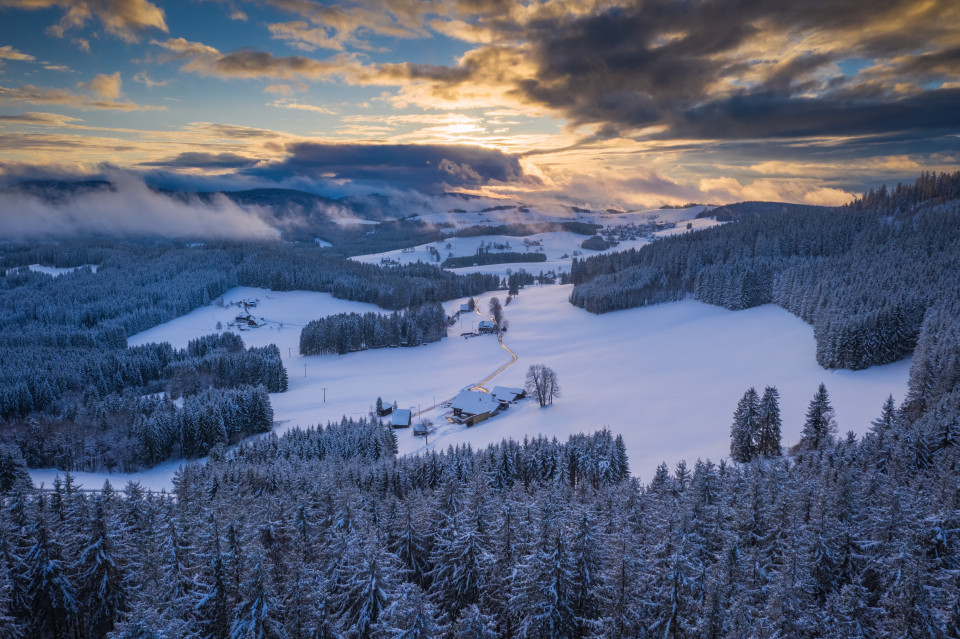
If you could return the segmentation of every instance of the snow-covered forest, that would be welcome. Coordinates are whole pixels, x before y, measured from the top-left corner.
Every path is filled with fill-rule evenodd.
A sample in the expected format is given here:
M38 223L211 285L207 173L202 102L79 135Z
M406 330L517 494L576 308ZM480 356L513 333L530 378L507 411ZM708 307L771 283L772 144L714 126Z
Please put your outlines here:
M960 272L960 173L950 175L923 174L914 185L871 193L841 209L813 208L744 216L735 223L696 233L664 238L638 250L594 256L574 263L570 276L575 286L571 303L596 313L680 299L690 294L701 301L737 310L774 302L814 326L817 342L817 361L826 368L860 369L899 360L917 347L920 354L938 362L941 355L927 354L930 349L941 349L945 339L958 348L960 291L956 284L956 273ZM960 367L943 362L952 368L943 374L953 382L960 374Z
M661 637L955 637L960 630L958 480L960 426L926 418L914 421L888 404L863 440L830 437L792 458L761 458L745 465L702 461L661 467L648 485L631 480L621 441L606 430L562 443L544 438L395 459L393 431L375 421L350 421L251 442L181 470L172 495L145 494L136 484L81 493L69 478L43 494L31 489L21 470L9 466L1 516L0 633L7 637L331 637Z
M238 335L213 336L178 352L165 343L127 347L127 337L207 305L237 285L264 286L277 290L325 291L342 298L375 303L383 308L398 309L482 293L500 286L500 277L479 274L458 275L424 264L384 268L328 257L318 248L284 244L221 244L189 247L90 240L33 246L6 244L1 248L0 295L5 311L0 320L0 442L16 445L32 466L49 466L77 470L135 470L156 462L156 439L168 442L159 448L191 456L209 447L179 446L186 436L151 435L150 429L137 428L137 415L152 423L140 397L165 391L173 397L191 395L208 388L252 388L263 385L268 392L283 392L287 378L276 346L246 349ZM54 277L26 268L37 262L62 267L97 265L96 274L86 267ZM231 434L249 430L228 425L215 440L231 441Z

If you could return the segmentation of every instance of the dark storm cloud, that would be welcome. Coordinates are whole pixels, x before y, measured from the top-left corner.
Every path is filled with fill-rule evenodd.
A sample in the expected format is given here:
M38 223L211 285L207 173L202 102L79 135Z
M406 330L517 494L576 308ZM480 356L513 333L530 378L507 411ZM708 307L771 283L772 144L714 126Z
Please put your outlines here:
M184 152L173 158L168 159L142 163L142 166L177 168L194 168L217 169L246 168L255 165L259 160L231 153Z
M590 124L622 131L656 124L671 127L664 137L750 138L882 133L899 130L956 130L960 125L955 93L918 86L904 96L904 86L917 80L950 82L960 79L960 49L956 45L957 13L950 0L934 0L919 12L912 0L882 0L868 4L857 0L802 0L786 4L754 0L712 0L683 3L655 1L605 9L585 16L552 15L527 23L524 35L536 72L516 82L515 92L525 100L561 111L575 124ZM834 64L853 58L868 60L878 68L865 71L861 77L846 77ZM816 35L810 49L791 53L769 48L769 43Z
M686 111L671 132L671 137L686 137L708 139L733 139L861 135L889 131L915 131L927 134L956 130L960 125L960 89L940 89L896 100L874 100L854 101L826 98L805 98L785 97L775 94L743 94Z
M322 181L347 180L376 188L392 188L430 193L441 192L451 187L477 187L492 183L530 182L532 178L525 176L517 157L495 150L479 147L444 145L381 145L304 143L293 144L287 147L288 157L282 161L243 171L248 175L282 181L292 176Z

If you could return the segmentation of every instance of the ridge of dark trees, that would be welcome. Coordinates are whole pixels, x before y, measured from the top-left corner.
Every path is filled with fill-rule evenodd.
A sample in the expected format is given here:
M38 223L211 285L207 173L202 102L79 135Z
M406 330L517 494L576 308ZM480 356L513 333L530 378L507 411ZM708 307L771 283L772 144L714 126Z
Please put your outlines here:
M446 258L440 265L444 268L458 268L471 266L510 263L528 263L545 262L547 259L545 253L533 252L495 251L483 249L478 249L475 254L471 255L451 257Z
M598 313L691 297L735 311L773 302L813 325L817 345L817 360L823 367L857 369L896 361L913 352L915 356L911 385L934 400L960 381L960 288L955 285L960 265L960 172L952 174L923 173L914 184L870 192L843 208L789 211L742 217L739 221L699 232L664 238L640 249L575 260L571 272L573 304ZM944 371L936 383L925 381L932 366Z

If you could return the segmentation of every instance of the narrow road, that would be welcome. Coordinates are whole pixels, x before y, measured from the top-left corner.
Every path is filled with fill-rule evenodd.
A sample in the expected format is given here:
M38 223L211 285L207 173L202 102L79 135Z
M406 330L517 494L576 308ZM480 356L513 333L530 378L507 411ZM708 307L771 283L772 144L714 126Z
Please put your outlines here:
M478 390L484 392L489 392L483 386L518 361L518 355L513 351L504 343L502 332L498 331L498 344L511 356L511 360L500 367L477 384L468 387L468 390ZM451 397L419 411L415 416L419 418L422 415L436 409L443 404L453 400L455 397ZM479 309L475 308L475 312L482 316L493 320L492 316L481 313Z

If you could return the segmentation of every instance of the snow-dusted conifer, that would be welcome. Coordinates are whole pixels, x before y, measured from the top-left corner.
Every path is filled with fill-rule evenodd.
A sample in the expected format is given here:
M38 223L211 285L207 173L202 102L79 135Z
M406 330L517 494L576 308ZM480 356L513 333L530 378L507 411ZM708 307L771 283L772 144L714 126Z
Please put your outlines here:
M751 387L740 400L735 411L731 428L730 453L733 460L742 463L750 462L757 452L756 439L759 432L760 404L760 399L755 389Z
M776 387L769 386L765 389L759 405L757 442L756 449L757 454L764 457L775 457L781 455L781 429L782 423L779 405L779 393Z
M806 420L803 427L801 441L807 448L816 449L831 439L836 430L836 425L832 408L825 385L822 382L808 408L806 415Z

